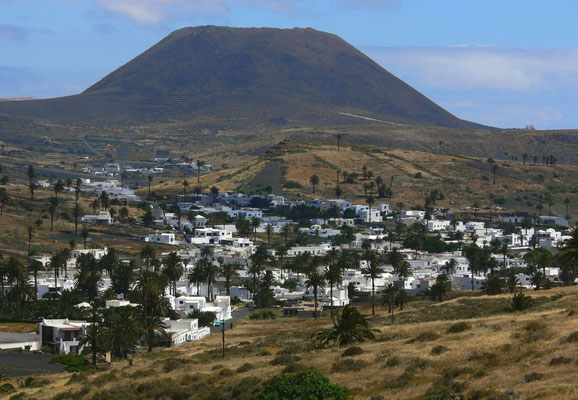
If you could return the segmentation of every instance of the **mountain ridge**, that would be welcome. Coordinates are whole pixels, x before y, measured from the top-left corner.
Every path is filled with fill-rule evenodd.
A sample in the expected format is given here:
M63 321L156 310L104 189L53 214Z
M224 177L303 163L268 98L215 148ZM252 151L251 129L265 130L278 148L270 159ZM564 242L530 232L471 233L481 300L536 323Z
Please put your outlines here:
M1 102L0 113L67 122L107 123L162 122L196 119L214 120L244 118L261 123L273 120L291 124L348 123L342 112L398 123L470 129L482 129L486 127L457 118L390 73L340 37L310 28L279 29L275 28L237 28L213 26L184 27L173 32L147 50L109 74L78 95L59 98L21 102Z

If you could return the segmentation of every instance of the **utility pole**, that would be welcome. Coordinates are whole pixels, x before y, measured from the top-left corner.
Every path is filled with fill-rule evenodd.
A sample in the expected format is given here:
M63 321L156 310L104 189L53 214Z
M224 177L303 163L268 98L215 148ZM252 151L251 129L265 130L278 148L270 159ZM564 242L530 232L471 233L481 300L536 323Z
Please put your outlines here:
M225 341L225 319L221 320L222 334L222 357L225 358L225 346L226 348Z

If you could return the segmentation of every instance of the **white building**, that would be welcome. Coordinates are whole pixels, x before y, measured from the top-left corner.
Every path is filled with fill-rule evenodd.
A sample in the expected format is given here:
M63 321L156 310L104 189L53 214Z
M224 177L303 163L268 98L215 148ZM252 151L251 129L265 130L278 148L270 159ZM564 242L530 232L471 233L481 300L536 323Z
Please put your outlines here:
M187 319L171 320L167 317L162 320L166 334L170 337L170 346L175 347L181 345L181 344L198 340L210 334L210 327L203 327L199 328L197 319Z
M108 211L100 211L98 215L84 215L84 216L80 218L80 222L99 224L110 224L114 221L112 217Z
M91 324L85 321L71 321L67 319L43 319L39 326L39 333L41 340L41 348L47 346L52 348L55 353L62 353L66 354L73 353L80 353L82 349L80 342L83 336L85 336L87 328Z
M173 233L160 233L156 232L158 233L148 235L144 237L144 241L146 242L162 244L171 245L176 245L175 234Z

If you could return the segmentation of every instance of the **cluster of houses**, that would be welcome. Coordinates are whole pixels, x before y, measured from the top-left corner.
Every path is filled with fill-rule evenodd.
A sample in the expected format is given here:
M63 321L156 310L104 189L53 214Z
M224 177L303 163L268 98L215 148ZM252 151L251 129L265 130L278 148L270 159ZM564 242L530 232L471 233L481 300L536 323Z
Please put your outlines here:
M335 288L319 287L316 294L321 307L342 307L349 304L349 289L354 288L361 296L370 294L373 284L378 291L390 283L405 291L409 296L422 295L434 284L438 275L443 273L449 276L453 290L459 290L480 288L485 277L482 272L472 275L468 261L461 252L433 253L403 248L402 244L393 240L382 227L385 220L392 220L408 226L418 224L447 243L455 243L456 232L461 232L464 243L474 242L483 247L498 238L519 256L495 254L496 258L503 261L505 268L526 266L522 256L529 248L533 237L535 246L556 250L568 237L561 231L553 229L536 230L532 227L507 233L481 221L457 221L440 215L427 219L424 210L400 210L393 213L388 204L358 205L340 199L304 201L290 201L281 196L271 194L267 196L220 193L216 195L178 196L177 203L181 213L165 213L154 221L156 232L139 237L144 242L172 245L183 262L185 272L182 279L176 283L176 293L166 293L166 298L182 320L163 320L173 345L200 339L211 331L198 325L198 321L188 317L195 310L214 313L219 321L232 318L231 298L241 302L252 302L251 294L241 282L251 279L248 270L257 245L250 237L240 237L235 224L227 223L210 225L209 221L211 213L224 213L233 219L259 219L258 227L252 227L259 233L281 233L284 226L294 223L282 213L270 213L272 209L289 209L300 206L314 207L324 211L333 210L332 217L311 219L308 225L298 229L299 234L318 237L314 244L286 248L286 257L289 261L306 253L322 256L334 249L341 251L361 251L368 242L376 250L397 248L412 268L413 275L401 280L390 265L384 265L385 272L373 282L360 271L366 264L362 259L360 269L345 269L342 276L343 282ZM293 271L270 267L274 282L271 288L276 300L283 305L284 317L312 316L316 311L310 305L315 293L305 284L306 276ZM87 321L51 320L45 319L40 325L41 346L49 345L59 352L74 352L79 350L78 339L86 331ZM240 266L240 277L232 282L228 295L224 277L218 277L213 285L189 283L187 277L201 257L208 257L221 264L235 263ZM56 278L42 275L38 281L38 295L41 299L47 293L74 288L73 279L77 256L88 251L98 260L107 253L106 249L73 250L67 264L68 273ZM331 239L341 234L344 227L354 228L352 241L334 246ZM84 216L83 221L91 223L112 223L111 215L104 212L94 216ZM501 221L519 224L522 220L517 216L502 216ZM557 280L559 271L555 268L547 268L546 275L553 280ZM523 286L530 286L530 277L520 273L518 279ZM127 301L120 299L107 304L108 307L131 305ZM544 221L564 226L566 221L544 216ZM110 279L105 276L101 290L111 287ZM206 246L212 247L209 257L202 249ZM49 257L37 257L44 264L49 263ZM447 266L451 259L454 266L450 271ZM275 250L269 250L271 257L277 256ZM267 203L264 209L255 205ZM113 187L106 186L107 193ZM290 280L294 285L285 285Z

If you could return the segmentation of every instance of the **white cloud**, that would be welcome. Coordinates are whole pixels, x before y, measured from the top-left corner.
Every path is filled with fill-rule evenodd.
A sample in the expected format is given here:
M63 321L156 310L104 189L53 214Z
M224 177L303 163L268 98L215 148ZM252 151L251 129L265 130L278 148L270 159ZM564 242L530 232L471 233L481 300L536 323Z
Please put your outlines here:
M578 49L501 48L486 46L460 46L455 47L410 48L366 48L367 54L392 72L403 71L404 76L411 77L413 81L429 87L452 89L474 88L501 89L510 91L529 92L574 87L578 86Z
M96 7L101 10L127 18L138 24L145 25L156 25L170 19L185 15L189 17L228 14L232 5L239 4L252 5L267 9L276 12L294 12L294 1L288 0L96 0Z

